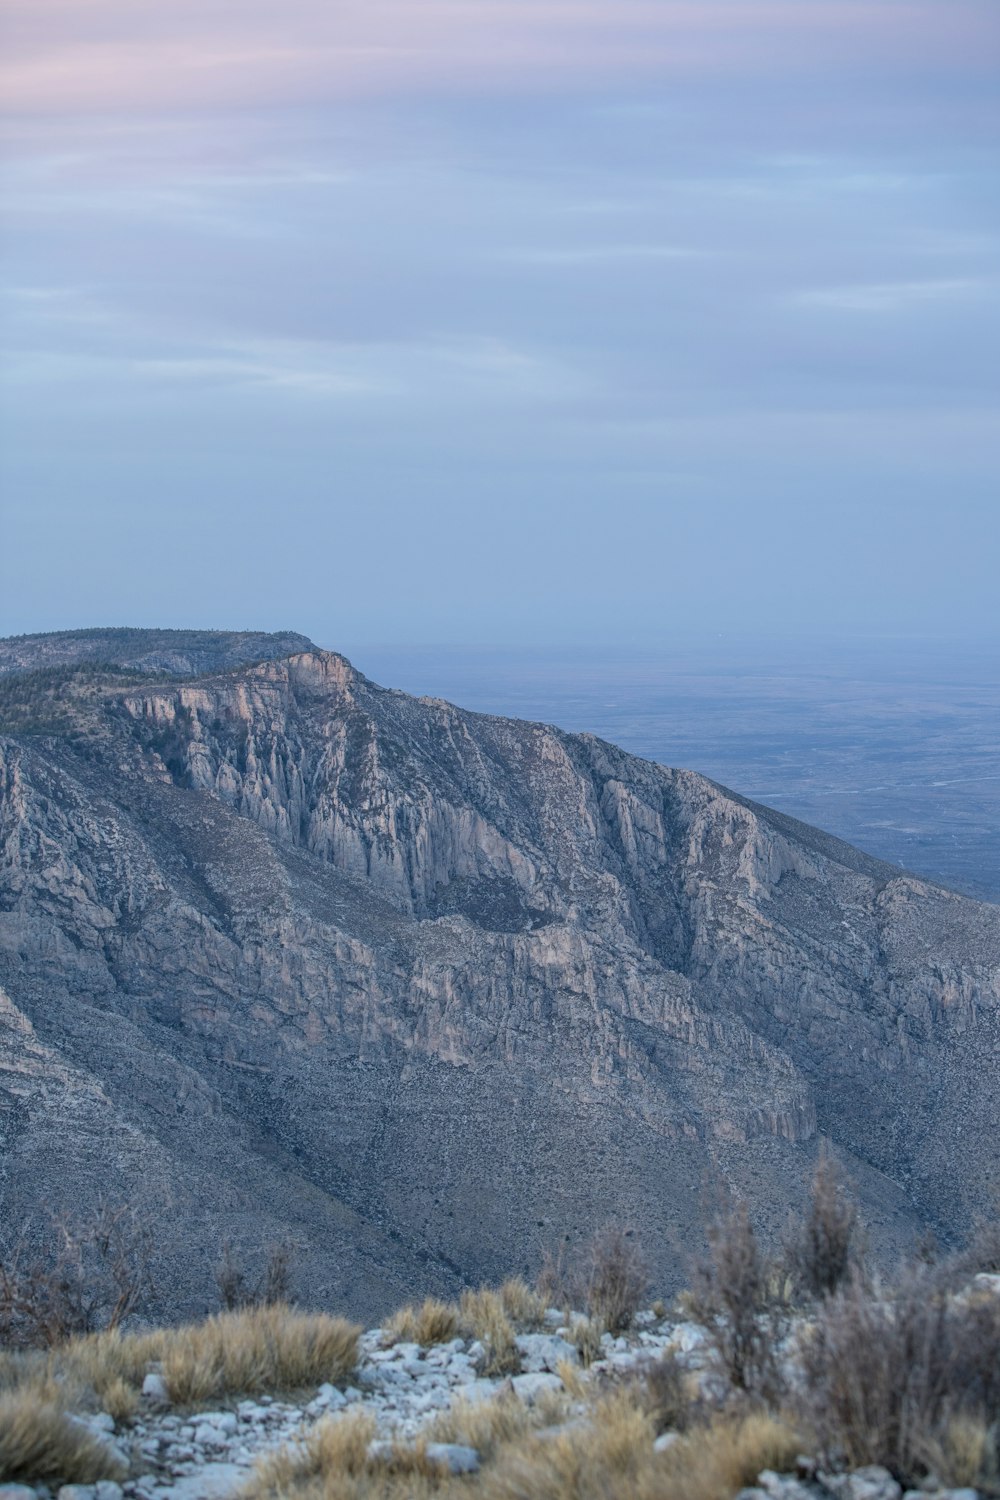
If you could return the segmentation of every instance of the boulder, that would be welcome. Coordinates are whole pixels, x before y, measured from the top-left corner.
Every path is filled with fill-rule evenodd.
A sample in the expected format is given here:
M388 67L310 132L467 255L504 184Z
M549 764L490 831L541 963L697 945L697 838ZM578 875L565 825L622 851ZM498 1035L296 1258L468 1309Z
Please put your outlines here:
M577 1348L565 1339L553 1334L520 1334L516 1338L516 1344L521 1356L522 1370L526 1374L544 1372L556 1373L560 1362L568 1362L573 1365L579 1364L579 1354Z
M548 1372L537 1372L512 1376L511 1383L513 1390L526 1405L532 1405L545 1390L560 1391L564 1389L562 1380L556 1375Z
M480 1466L480 1461L478 1451L465 1445L445 1443L429 1443L426 1450L427 1456L431 1461L441 1463L454 1475L476 1473Z

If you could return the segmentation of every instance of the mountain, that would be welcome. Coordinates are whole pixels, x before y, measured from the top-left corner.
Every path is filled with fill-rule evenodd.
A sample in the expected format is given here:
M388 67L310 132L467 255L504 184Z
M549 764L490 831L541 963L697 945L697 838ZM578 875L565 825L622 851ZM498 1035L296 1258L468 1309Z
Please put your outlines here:
M926 1226L946 1239L982 1207L1000 1151L1000 911L921 881L693 773L645 762L593 737L474 713L376 686L338 655L272 637L153 632L84 632L0 642L0 1068L0 1225L38 1219L43 1204L81 1210L101 1196L131 1202L155 1227L165 1310L194 1312L211 1300L213 1270L226 1237L251 1259L269 1239L296 1240L302 1294L371 1319L411 1295L536 1267L542 1248L580 1240L612 1217L638 1224L662 1288L681 1282L700 1239L707 1194L731 1186L778 1233L824 1136L853 1174L874 1243L888 1253Z
M222 670L317 649L307 637L288 631L275 633L206 631L169 629L97 628L19 636L0 640L0 675L70 665L117 665L139 671L183 676Z

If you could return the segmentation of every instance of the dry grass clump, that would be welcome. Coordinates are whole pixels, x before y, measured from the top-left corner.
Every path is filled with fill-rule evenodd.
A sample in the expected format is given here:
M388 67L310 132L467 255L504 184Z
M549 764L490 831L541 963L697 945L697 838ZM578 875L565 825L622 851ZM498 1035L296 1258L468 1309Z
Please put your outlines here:
M57 1402L39 1399L37 1391L27 1389L0 1397L0 1482L53 1483L94 1483L101 1479L120 1480L125 1476L124 1467L113 1453L81 1424L73 1420Z
M801 1437L783 1418L757 1410L735 1418L721 1417L705 1428L700 1428L675 1442L659 1459L659 1464L652 1474L645 1475L635 1494L635 1500L730 1500L742 1488L752 1484L765 1468L780 1472L793 1468L797 1454L801 1451ZM614 1491L624 1497L625 1491Z
M928 1470L938 1477L945 1486L962 1489L984 1489L992 1494L1000 1491L1000 1456L995 1429L991 1429L983 1419L963 1414L948 1421L943 1429L924 1443L923 1454Z
M432 1441L463 1444L475 1449L484 1460L492 1457L500 1447L523 1438L538 1425L531 1409L527 1407L510 1392L485 1401L469 1401L459 1396L448 1410L435 1417L427 1430Z
M349 1481L363 1478L368 1466L368 1449L377 1429L374 1417L364 1411L355 1411L342 1416L325 1418L314 1426L303 1441L283 1447L261 1459L256 1466L253 1479L245 1493L248 1498L325 1493L327 1480L342 1486L344 1495L350 1494Z
M460 1322L459 1311L455 1306L433 1298L428 1298L418 1307L409 1304L398 1310L386 1323L386 1332L392 1341L416 1343L425 1347L448 1342L458 1334Z
M386 1322L385 1331L390 1342L413 1342L425 1347L449 1341L459 1335L479 1339L487 1348L491 1374L516 1373L514 1335L516 1330L535 1330L543 1325L547 1304L541 1296L520 1278L510 1278L497 1290L486 1288L464 1292L459 1306L429 1297L420 1306L406 1305Z
M116 1423L132 1421L139 1407L139 1392L141 1388L129 1383L124 1378L114 1378L107 1382L102 1391L97 1395L101 1409L111 1415Z
M932 1268L918 1267L905 1273L891 1294L878 1295L856 1280L825 1303L803 1352L804 1388L799 1402L816 1433L823 1455L853 1467L882 1463L904 1481L916 1481L942 1463L968 1476L976 1434L1000 1421L1000 1298L950 1296L945 1278ZM984 1481L996 1456L992 1439L984 1438L978 1461Z
M593 1407L590 1423L552 1434L542 1434L501 1451L481 1482L482 1495L490 1500L605 1500L637 1496L640 1481L652 1472L657 1457L653 1451L654 1432L649 1418L624 1394L618 1393Z
M217 1315L203 1323L168 1331L162 1355L162 1373L172 1402L193 1405L228 1394L291 1390L325 1382L342 1383L357 1363L359 1328L340 1318L296 1312L277 1305Z
M461 1296L460 1315L463 1331L483 1344L485 1355L482 1373L492 1376L515 1374L520 1371L521 1361L515 1338L515 1331L499 1293L486 1287L476 1291L466 1290Z
M799 1451L799 1436L780 1419L759 1413L721 1420L680 1439L661 1455L653 1450L654 1426L648 1414L635 1405L626 1391L600 1403L593 1411L591 1423L548 1438L543 1434L517 1447L502 1450L481 1481L483 1500L730 1500L740 1488L753 1482L764 1468L788 1469Z
M297 1312L275 1305L219 1314L203 1323L139 1335L126 1335L115 1329L73 1340L47 1353L29 1352L9 1355L0 1360L0 1390L21 1391L40 1402L51 1388L60 1392L62 1405L105 1410L117 1420L129 1420L137 1410L142 1382L151 1365L159 1363L172 1402L191 1406L231 1394L290 1391L328 1381L335 1384L347 1378L357 1362L359 1329L343 1319Z
M544 1392L532 1406L528 1407L511 1392L502 1392L491 1400L469 1401L459 1396L448 1410L437 1416L426 1429L428 1438L435 1442L455 1443L471 1447L478 1452L482 1461L488 1462L503 1448L518 1443L537 1431L564 1422L573 1410L571 1397L559 1392Z
M499 1294L505 1313L519 1331L533 1331L542 1327L548 1305L543 1297L520 1278L509 1278L500 1287Z
M66 1407L107 1411L117 1421L129 1420L137 1410L142 1381L151 1363L161 1358L167 1335L161 1332L145 1335L123 1335L116 1329L75 1339L51 1351L21 1351L0 1356L0 1391L22 1392L43 1403L57 1397L57 1404Z
M569 1341L575 1345L582 1365L587 1368L603 1354L601 1340L604 1330L602 1324L593 1319L584 1317L574 1317L569 1326Z
M50 1369L69 1387L83 1392L84 1402L91 1392L101 1410L107 1410L116 1420L130 1416L134 1410L145 1374L152 1363L162 1358L170 1334L164 1331L141 1335L126 1335L117 1330L109 1331L74 1340L64 1347L53 1352L49 1360Z

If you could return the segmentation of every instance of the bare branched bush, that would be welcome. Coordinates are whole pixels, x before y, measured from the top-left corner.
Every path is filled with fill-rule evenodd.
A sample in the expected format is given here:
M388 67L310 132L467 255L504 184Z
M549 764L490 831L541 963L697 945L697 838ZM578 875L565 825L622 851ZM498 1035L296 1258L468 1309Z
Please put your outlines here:
M222 1256L215 1278L221 1307L228 1312L245 1308L288 1305L292 1302L291 1279L293 1248L286 1240L268 1246L263 1268L253 1281L249 1280L246 1271L236 1255L231 1241L227 1239L223 1245Z
M586 1269L586 1305L591 1318L600 1321L610 1334L617 1336L630 1327L648 1286L648 1268L635 1231L611 1225L605 1227L594 1236L587 1250Z
M0 1262L0 1341L12 1347L53 1347L73 1337L102 1329L116 1329L150 1294L152 1287L150 1268L153 1244L151 1230L127 1207L101 1203L94 1218L87 1223L66 1218L55 1221L42 1248L32 1246L26 1233Z
M827 1297L846 1281L859 1259L859 1228L858 1209L839 1168L824 1147L820 1153L813 1177L809 1204L804 1217L792 1225L785 1247L785 1264L797 1292L811 1299Z
M767 1397L774 1396L779 1385L775 1348L777 1329L772 1295L775 1283L773 1270L757 1239L745 1202L719 1214L708 1230L709 1257L696 1269L695 1287L690 1295L690 1307L707 1327L731 1384L739 1390Z
M906 1271L892 1293L872 1291L856 1279L825 1302L803 1353L803 1408L826 1457L855 1467L880 1463L907 1482L927 1473L939 1456L955 1450L960 1432L955 1420L963 1418L978 1430L1000 1420L1000 1301L993 1296L952 1295L943 1276L923 1265Z
M670 1430L683 1432L689 1424L691 1411L691 1399L686 1372L675 1352L669 1351L659 1359L649 1360L638 1367L628 1383L635 1390L637 1403L651 1418L657 1434Z
M563 1243L554 1254L550 1249L544 1252L536 1286L540 1303L566 1310L585 1309L593 1322L615 1335L622 1333L630 1326L648 1287L648 1268L638 1237L634 1231L611 1224L597 1231L583 1250L571 1257Z
M566 1310L582 1308L585 1298L583 1279L578 1269L570 1266L567 1245L563 1241L555 1252L549 1247L543 1249L540 1268L536 1278L536 1290L540 1299L545 1305Z

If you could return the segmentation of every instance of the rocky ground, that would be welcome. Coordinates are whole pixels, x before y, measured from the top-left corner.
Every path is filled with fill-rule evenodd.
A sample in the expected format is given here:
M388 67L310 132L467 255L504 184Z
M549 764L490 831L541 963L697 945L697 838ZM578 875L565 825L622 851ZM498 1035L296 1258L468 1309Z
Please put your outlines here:
M546 1316L544 1331L517 1335L521 1373L499 1378L481 1374L485 1350L477 1340L459 1337L426 1348L412 1342L389 1343L391 1335L378 1327L361 1335L359 1363L343 1389L329 1384L295 1396L260 1396L197 1410L172 1408L157 1368L151 1368L144 1383L141 1407L132 1420L118 1424L106 1413L77 1417L118 1454L132 1476L120 1483L70 1484L54 1490L44 1485L0 1484L0 1500L225 1500L240 1494L258 1460L286 1445L300 1443L321 1419L364 1409L377 1424L369 1452L376 1461L415 1441L457 1401L475 1403L511 1397L537 1412L539 1426L564 1433L587 1424L587 1397L630 1377L670 1352L676 1355L696 1391L712 1400L725 1389L707 1331L700 1324L675 1320L651 1310L639 1313L627 1336L602 1335L599 1356L583 1369L573 1326L554 1308ZM736 1500L928 1500L979 1500L975 1489L945 1489L930 1479L924 1489L905 1491L884 1468L873 1467L831 1474L804 1454L794 1474L765 1471ZM477 1451L460 1443L430 1443L427 1453L454 1474L474 1475L480 1466ZM983 1288L1000 1295L1000 1276L978 1277ZM678 1436L667 1430L656 1439L656 1448L667 1448Z

